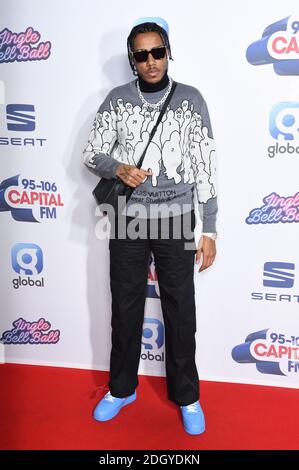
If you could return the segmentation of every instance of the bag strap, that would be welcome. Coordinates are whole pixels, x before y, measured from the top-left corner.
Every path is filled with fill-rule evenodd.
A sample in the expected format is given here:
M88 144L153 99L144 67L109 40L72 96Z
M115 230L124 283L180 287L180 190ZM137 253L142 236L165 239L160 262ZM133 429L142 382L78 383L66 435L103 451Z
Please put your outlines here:
M140 169L146 153L148 147L158 127L169 103L177 85L177 82L173 81L172 87L170 92L166 99L160 112L157 121L152 130L149 139L145 148L140 158L136 167Z

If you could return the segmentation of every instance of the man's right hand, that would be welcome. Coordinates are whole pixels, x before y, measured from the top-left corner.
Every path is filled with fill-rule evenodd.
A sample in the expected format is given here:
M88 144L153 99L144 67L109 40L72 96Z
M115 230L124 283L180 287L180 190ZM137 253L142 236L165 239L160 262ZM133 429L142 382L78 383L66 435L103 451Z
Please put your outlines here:
M117 176L127 185L135 188L141 184L146 178L148 176L152 175L152 171L151 170L147 171L142 169L138 169L136 166L125 164L119 164L116 170L116 176Z

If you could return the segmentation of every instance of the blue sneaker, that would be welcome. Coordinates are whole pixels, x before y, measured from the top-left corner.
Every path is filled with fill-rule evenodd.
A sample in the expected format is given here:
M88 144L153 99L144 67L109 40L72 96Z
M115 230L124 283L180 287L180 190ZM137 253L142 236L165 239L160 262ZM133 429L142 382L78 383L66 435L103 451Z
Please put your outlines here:
M116 416L123 407L135 401L136 399L136 392L128 397L122 398L118 398L113 396L109 391L100 401L96 406L93 412L93 416L95 420L100 421L107 421L111 419Z
M186 406L180 406L185 430L188 434L195 435L202 434L205 430L205 420L203 411L198 401L194 403Z

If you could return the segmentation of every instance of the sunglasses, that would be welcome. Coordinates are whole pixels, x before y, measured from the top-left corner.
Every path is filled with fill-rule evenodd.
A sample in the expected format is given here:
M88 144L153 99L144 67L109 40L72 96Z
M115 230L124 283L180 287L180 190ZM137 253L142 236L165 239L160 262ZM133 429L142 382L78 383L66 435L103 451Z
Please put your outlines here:
M162 47L157 47L153 48L150 50L142 50L133 52L133 56L135 60L139 63L147 61L149 53L151 53L151 54L155 60L163 59L165 57L166 51L166 47L164 46L160 46Z

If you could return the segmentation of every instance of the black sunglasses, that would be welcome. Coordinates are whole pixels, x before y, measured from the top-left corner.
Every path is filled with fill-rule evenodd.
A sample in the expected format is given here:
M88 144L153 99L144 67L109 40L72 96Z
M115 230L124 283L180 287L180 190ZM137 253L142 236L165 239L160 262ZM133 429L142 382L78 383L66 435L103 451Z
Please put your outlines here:
M150 50L142 50L133 52L133 56L135 60L139 63L148 61L147 60L150 52L151 54L155 60L158 60L164 58L166 53L166 47L164 46L160 46L162 47L157 47L153 48Z

